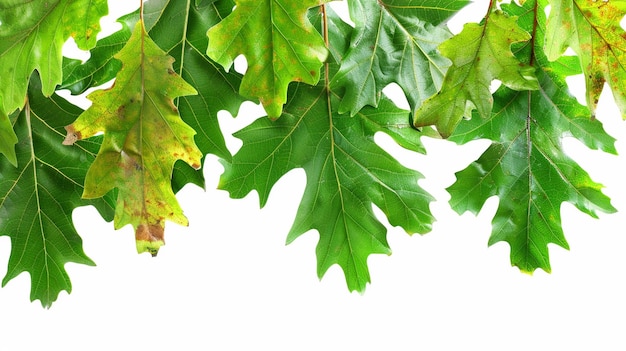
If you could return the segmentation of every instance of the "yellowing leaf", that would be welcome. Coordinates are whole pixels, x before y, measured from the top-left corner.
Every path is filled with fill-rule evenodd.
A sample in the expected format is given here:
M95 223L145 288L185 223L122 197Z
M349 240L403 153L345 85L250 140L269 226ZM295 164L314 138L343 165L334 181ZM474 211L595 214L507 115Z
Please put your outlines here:
M537 90L538 84L532 68L518 61L511 51L511 44L530 40L530 35L516 24L517 18L508 16L498 10L488 14L484 24L467 23L462 32L445 42L439 47L442 54L452 60L453 64L447 72L440 92L427 100L415 113L414 122L415 127L435 125L442 136L448 137L465 115L469 117L475 107L482 118L490 117L493 101L489 88L492 80L499 79L507 87L517 90Z
M67 128L66 144L104 132L104 139L98 155L87 174L83 196L88 199L102 196L114 188L119 188L115 218L116 229L130 223L136 230L138 251L155 254L163 243L164 220L169 220L186 226L187 222L171 188L171 178L174 162L179 159L199 169L202 155L193 141L195 131L182 121L172 99L179 96L196 94L195 90L172 70L173 59L165 54L148 36L141 21L136 26L127 44L115 57L122 62L122 68L117 76L115 85L110 90L94 92L87 97L95 103Z
M329 0L237 0L234 12L208 31L209 41L207 52L208 56L223 66L228 70L237 56L242 54L247 58L248 69L241 83L240 93L245 96L259 99L271 119L281 116L283 104L287 101L287 85L293 81L300 81L309 84L316 84L320 77L320 68L328 53L323 40L315 30L307 18L307 9L320 5Z
M96 44L96 35L100 30L99 19L108 13L107 0L33 0L31 1L0 1L0 109L8 114L24 105L27 87L31 74L35 69L40 73L44 95L49 96L54 92L55 88L62 80L62 46L70 36L74 37L79 48L87 50Z
M579 57L586 82L587 98L587 104L594 113L605 82L611 87L615 100L624 118L626 118L626 33L619 23L626 14L626 1L580 0L554 0L550 2L552 7L548 21L545 46L547 56L551 60L557 60L569 45Z

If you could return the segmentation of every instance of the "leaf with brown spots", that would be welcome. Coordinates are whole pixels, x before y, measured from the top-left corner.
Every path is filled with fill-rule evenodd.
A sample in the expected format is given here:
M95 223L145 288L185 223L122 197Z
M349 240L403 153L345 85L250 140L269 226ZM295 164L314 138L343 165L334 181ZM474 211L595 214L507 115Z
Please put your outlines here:
M87 97L95 103L67 128L68 133L64 144L72 144L76 141L104 132L104 139L98 155L87 174L83 198L96 198L104 195L114 188L118 188L118 194L114 226L118 228L131 223L136 231L137 246L138 252L148 252L155 255L163 242L164 221L169 220L186 226L187 222L172 190L171 179L174 163L180 159L196 169L200 167L202 154L193 141L195 131L182 121L172 100L177 97L196 94L195 90L172 70L173 59L158 47L149 37L140 20L126 46L114 57L122 62L122 68L117 76L115 85L107 90L94 92Z
M609 85L622 115L626 120L626 33L619 23L626 14L626 2L622 1L590 0L550 0L552 8L548 19L545 46L547 55L550 60L556 60L562 55L567 47L571 47L578 56L582 67L586 82L587 104L594 115L597 103L606 81Z

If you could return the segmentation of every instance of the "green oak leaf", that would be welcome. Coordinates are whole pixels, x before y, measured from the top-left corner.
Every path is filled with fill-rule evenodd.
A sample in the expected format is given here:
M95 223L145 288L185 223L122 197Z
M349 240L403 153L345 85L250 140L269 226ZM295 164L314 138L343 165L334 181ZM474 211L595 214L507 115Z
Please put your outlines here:
M329 0L304 0L300 1L280 0L236 0L236 7L232 13L208 31L209 45L206 54L228 70L238 55L242 54L247 58L248 69L243 79L240 89L242 95L260 100L270 118L277 118L281 115L282 107L286 100L288 84L293 81L302 82L313 85L319 81L321 67L327 56L327 50L323 40L307 18L307 10L327 2Z
M31 279L31 301L39 299L44 307L49 307L57 298L60 291L71 292L72 286L64 265L69 262L91 265L95 264L84 254L81 239L72 223L72 211L79 206L94 205L106 220L113 220L113 199L109 196L100 199L88 200L81 199L84 179L88 168L95 157L101 138L76 143L76 147L69 149L62 146L64 127L80 114L81 110L56 95L46 99L41 93L41 84L36 76L31 80L26 106L21 112L12 114L11 121L19 138L16 148L18 168L11 165L5 160L0 160L0 233L11 238L11 251L7 272L2 282L3 286L23 272L29 272Z
M131 223L136 231L137 247L139 252L149 252L155 255L163 242L165 219L184 225L188 223L171 189L171 179L174 162L182 160L199 169L202 155L193 141L195 131L182 121L172 99L179 96L195 94L195 90L174 72L172 65L173 60L150 39L144 28L143 23L139 20L128 43L115 57L123 63L112 88L91 93L88 97L94 104L67 128L66 145L104 131L104 139L97 157L87 173L83 197L96 198L104 195L114 188L118 189L117 203L114 224L117 229Z
M49 96L54 92L56 87L62 80L62 46L71 35L80 49L87 50L95 45L97 34L100 30L99 20L108 13L107 0L33 0L31 1L0 1L0 110L8 114L24 105L29 78L35 69L40 73L44 95Z
M182 119L196 131L195 142L203 154L211 153L228 161L232 156L227 148L217 118L218 111L225 110L235 116L244 98L237 93L241 82L241 75L235 71L227 72L219 65L210 60L205 53L208 45L206 29L214 25L231 12L234 5L232 0L205 2L199 6L193 5L190 1L150 0L144 4L144 15L145 25L152 39L175 60L172 68L197 90L197 95L179 97L175 102ZM92 51L92 58L82 65L66 61L66 79L62 88L68 88L75 94L80 94L90 87L113 79L121 66L120 62L114 58L131 36L132 29L139 18L138 11L118 19L124 28L108 37L101 39ZM176 162L172 183L175 192L188 183L193 183L204 188L204 179L202 171L193 169L183 162Z
M446 73L441 90L435 95L428 99L419 107L414 116L414 126L419 127L435 124L442 137L448 137L463 118L476 108L482 118L490 117L493 101L489 88L492 80L498 79L507 87L517 90L529 90L538 89L537 81L533 73L534 69L518 61L511 51L511 44L528 41L531 36L516 24L517 18L508 16L499 10L489 12L483 24L469 23L464 26L462 32L443 43L439 48L442 54L452 60L453 64Z
M514 5L503 8L512 13L523 15L519 22L532 31L533 21L537 22L534 44L521 52L535 69L540 88L534 91L515 91L502 86L494 95L494 107L492 115L486 119L474 118L461 124L449 139L461 143L480 138L486 138L493 141L492 145L470 166L457 174L457 180L448 190L451 195L450 203L453 209L460 213L467 211L478 212L488 198L495 195L501 199L493 222L493 230L488 244L504 241L510 245L511 263L525 272L532 272L538 268L551 272L547 245L552 242L564 248L569 248L561 226L560 206L564 202L570 202L580 210L594 217L600 211L611 213L616 211L608 198L601 191L602 186L592 181L587 172L566 154L562 147L561 138L565 136L574 137L590 148L616 154L614 139L606 133L599 121L590 119L590 112L568 93L565 76L578 73L571 70L571 60L564 58L563 62L550 63L542 50L545 26L545 16L541 7L534 7L534 1L526 0L524 9Z
M444 25L438 25L468 3L468 1L449 0L442 3L440 0L348 0L350 15L355 24L355 30L352 36L351 46L343 61L339 71L332 81L334 86L347 88L339 107L339 113L349 112L354 116L364 105L377 106L382 91L388 84L395 82L401 87L406 95L412 110L416 110L424 100L436 93L441 85L445 71L450 65L450 61L438 53L437 47L452 35Z
M549 1L552 7L548 21L545 49L549 59L555 60L561 56L569 45L579 57L586 83L587 97L587 103L594 115L605 81L609 84L622 115L626 120L626 33L620 24L626 13L626 1L564 0Z
M333 264L339 264L344 272L349 289L363 291L370 280L366 257L374 253L390 254L385 228L374 215L373 204L381 209L392 225L402 227L409 233L424 233L430 230L433 219L428 206L433 197L418 186L421 173L406 168L379 147L374 141L375 132L385 132L404 146L412 145L418 151L423 151L419 139L422 134L410 127L408 111L399 109L388 99L382 98L377 109L366 107L353 117L337 112L342 95L330 90L325 81L315 87L299 83L295 84L281 117L275 121L265 118L258 119L247 127L237 132L235 136L243 141L243 146L233 157L232 163L225 163L225 171L220 180L219 187L228 191L233 198L242 198L253 190L257 190L262 207L266 202L272 187L287 172L296 168L303 168L307 177L307 185L287 241L291 242L304 233L312 229L319 231L319 242L317 246L318 274L320 278ZM339 49L349 36L336 33L331 38L331 47ZM348 29L335 18L329 9L329 26L345 33ZM400 127L413 132L397 132ZM329 70L337 71L334 65Z

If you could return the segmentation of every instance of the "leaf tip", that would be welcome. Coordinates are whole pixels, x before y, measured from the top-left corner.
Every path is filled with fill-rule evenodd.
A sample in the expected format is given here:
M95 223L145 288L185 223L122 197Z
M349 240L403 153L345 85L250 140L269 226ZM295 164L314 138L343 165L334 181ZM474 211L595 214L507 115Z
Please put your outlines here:
M165 245L164 238L164 228L160 223L151 225L141 224L137 227L135 235L136 235L136 244L137 252L141 254L141 253L148 252L154 257L158 254L159 248Z

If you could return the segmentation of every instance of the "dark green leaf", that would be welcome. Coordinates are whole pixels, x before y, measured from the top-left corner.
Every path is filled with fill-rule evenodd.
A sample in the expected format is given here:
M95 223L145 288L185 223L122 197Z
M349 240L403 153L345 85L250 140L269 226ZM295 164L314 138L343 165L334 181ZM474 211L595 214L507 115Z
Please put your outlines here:
M574 137L590 148L615 153L614 139L605 133L599 121L590 119L590 112L568 93L564 72L568 71L567 66L548 62L542 50L545 22L542 8L533 9L534 1L527 0L524 9L513 5L505 8L508 12L524 14L520 21L523 26L532 30L534 15L537 15L537 30L533 44L519 53L528 55L525 60L532 63L541 88L536 91L516 91L503 87L494 94L494 107L492 115L487 119L474 118L460 124L451 140L461 142L482 138L491 139L493 143L478 160L457 174L457 180L448 190L452 196L450 202L453 209L460 213L467 211L477 213L488 198L495 195L501 199L493 223L493 229L489 245L505 240L511 246L511 263L527 273L539 268L551 271L547 244L553 243L568 249L561 225L560 207L563 202L572 203L580 210L594 217L600 211L611 213L615 211L608 198L601 191L602 186L592 181L587 172L583 169L562 150L561 138L565 136Z
M11 237L11 254L6 275L3 280L3 286L24 271L31 275L31 300L39 299L44 306L50 306L56 299L59 292L63 290L71 292L71 283L63 265L68 262L94 265L83 251L81 239L78 235L72 222L72 212L76 207L93 204L106 220L112 220L114 211L112 197L93 200L82 200L83 184L87 169L95 157L101 138L78 143L73 149L60 145L64 135L64 126L72 121L82 111L56 95L48 99L42 96L40 82L34 78L29 89L29 99L25 109L20 113L15 113L11 118L20 141L16 146L18 167L14 167L4 160L0 161L0 234Z
M349 112L354 116L364 105L377 106L383 88L393 82L398 83L406 94L412 110L417 109L423 101L438 91L450 61L438 53L437 46L451 36L446 27L437 25L466 5L468 1L408 0L349 0L350 15L356 26L352 36L351 47L342 63L341 68L333 80L332 84L347 89L345 95L339 106L339 113Z

